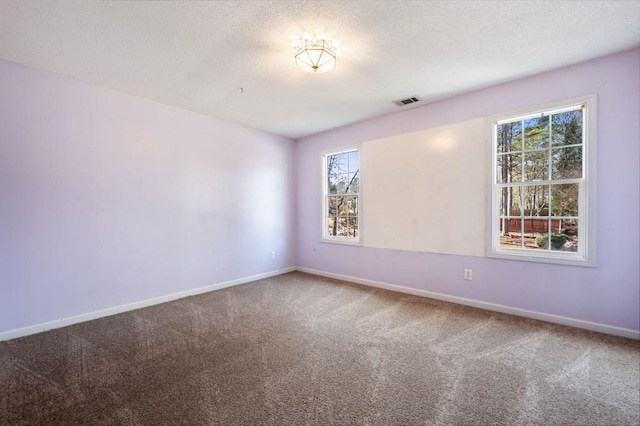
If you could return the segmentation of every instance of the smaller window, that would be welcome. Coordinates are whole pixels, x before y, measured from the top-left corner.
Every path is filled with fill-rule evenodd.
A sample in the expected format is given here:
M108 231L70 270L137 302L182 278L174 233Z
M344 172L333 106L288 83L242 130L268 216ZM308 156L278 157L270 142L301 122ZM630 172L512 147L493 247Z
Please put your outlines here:
M360 190L360 172L359 149L352 148L336 152L322 154L323 186L323 226L322 239L325 241L352 244L359 244L360 238L359 226L360 216L359 194Z

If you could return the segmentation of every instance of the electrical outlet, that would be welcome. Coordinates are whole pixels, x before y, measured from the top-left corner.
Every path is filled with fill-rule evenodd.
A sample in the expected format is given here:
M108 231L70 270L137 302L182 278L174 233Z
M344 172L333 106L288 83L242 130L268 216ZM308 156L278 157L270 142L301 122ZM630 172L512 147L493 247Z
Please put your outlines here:
M467 280L471 281L472 279L472 270L470 269L465 269L464 272L464 279Z
M275 251L271 251L270 254L270 259L275 259L276 257L276 253Z

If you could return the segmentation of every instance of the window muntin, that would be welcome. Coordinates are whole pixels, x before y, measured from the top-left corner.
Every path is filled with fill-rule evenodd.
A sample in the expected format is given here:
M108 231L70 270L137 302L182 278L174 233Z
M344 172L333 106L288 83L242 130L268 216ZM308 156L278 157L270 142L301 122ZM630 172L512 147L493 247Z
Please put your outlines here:
M341 151L328 153L323 155L323 239L327 241L350 243L359 243L360 215L359 201L360 183L360 157L358 149L354 148Z
M575 264L593 264L593 234L589 220L593 215L588 211L593 204L588 203L588 196L593 197L593 188L588 187L588 176L590 169L587 153L595 133L589 130L590 109L594 108L595 101L591 98L550 110L541 110L533 113L496 120L492 126L493 158L491 244L490 256Z

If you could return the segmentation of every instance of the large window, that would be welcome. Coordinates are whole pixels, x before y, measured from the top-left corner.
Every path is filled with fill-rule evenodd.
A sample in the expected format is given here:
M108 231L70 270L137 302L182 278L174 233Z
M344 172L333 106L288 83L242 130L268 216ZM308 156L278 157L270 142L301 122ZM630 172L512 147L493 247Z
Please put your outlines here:
M335 152L326 153L322 155L323 178L323 240L333 242L352 243L359 244L359 213L360 167L359 150L354 148Z
M490 256L560 263L587 265L595 265L594 199L595 179L594 147L595 141L595 96L575 101L518 115L498 118L492 125L493 153L492 202L490 250Z

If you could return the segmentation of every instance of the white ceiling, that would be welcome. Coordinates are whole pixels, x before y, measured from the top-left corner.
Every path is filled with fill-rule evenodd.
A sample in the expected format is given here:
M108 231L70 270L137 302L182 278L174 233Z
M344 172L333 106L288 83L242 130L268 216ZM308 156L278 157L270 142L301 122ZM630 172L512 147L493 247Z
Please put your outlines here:
M280 1L132 2L0 0L0 58L72 77L79 80L165 103L277 134L297 138L373 117L399 111L391 101L418 95L427 103L469 91L624 50L640 45L640 1ZM338 61L336 69L326 74L311 75L294 67L293 43L304 32L326 34L337 41Z

